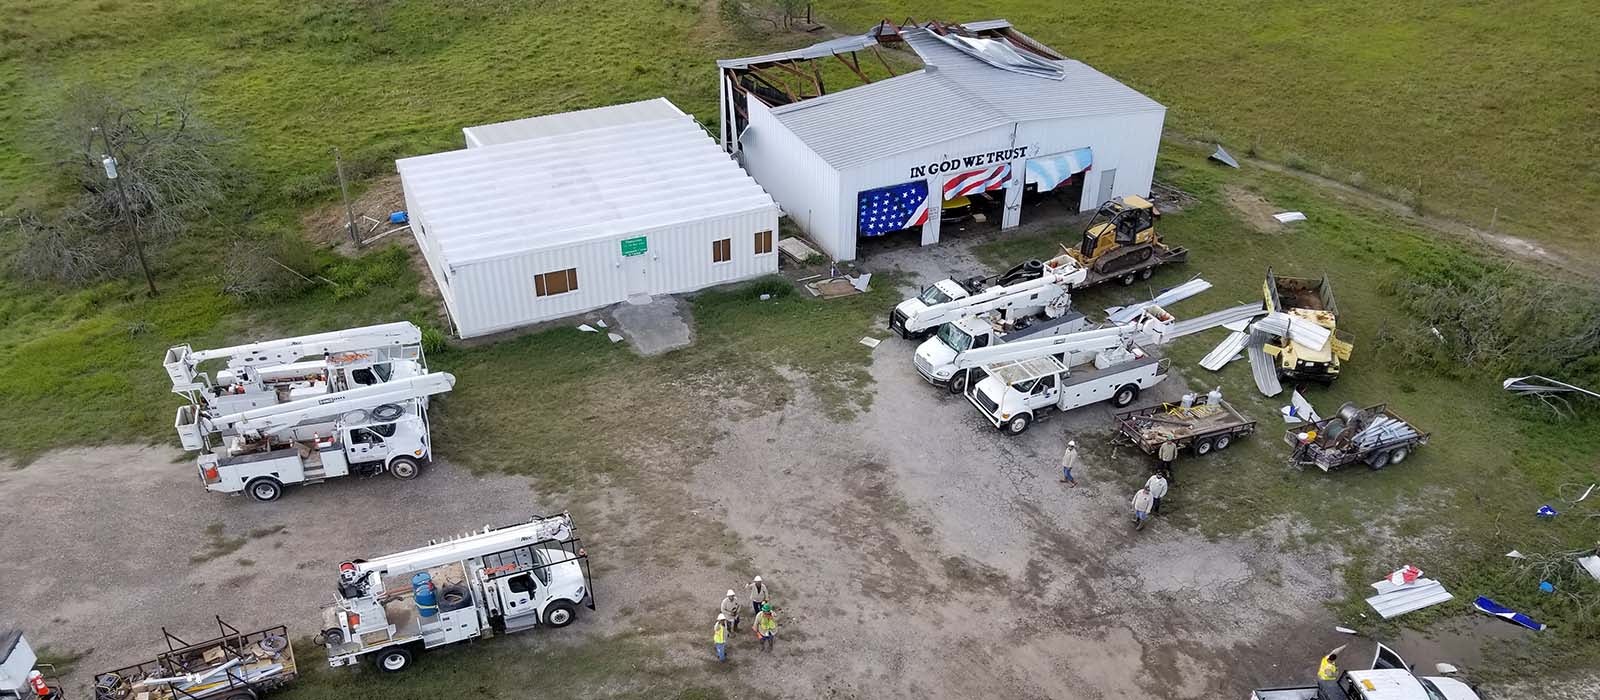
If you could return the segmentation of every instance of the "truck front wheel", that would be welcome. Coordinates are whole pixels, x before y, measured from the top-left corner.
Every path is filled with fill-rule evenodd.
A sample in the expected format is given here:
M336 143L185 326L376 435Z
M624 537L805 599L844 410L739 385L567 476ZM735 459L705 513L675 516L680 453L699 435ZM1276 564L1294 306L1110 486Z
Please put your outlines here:
M548 626L557 628L567 626L575 619L576 611L573 605L566 601L556 601L545 611L544 620Z
M1010 435L1019 435L1026 431L1031 423L1031 416L1027 414L1019 414L1008 420L1004 425L1004 430Z
M394 478L401 480L410 480L416 478L420 472L420 466L417 461L409 457L397 457L389 463L389 471Z
M956 371L946 383L946 389L951 394L960 394L964 392L967 384L967 372L963 371Z
M386 673L397 673L410 667L413 659L412 653L408 649L396 647L381 652L376 656L375 663L379 670Z

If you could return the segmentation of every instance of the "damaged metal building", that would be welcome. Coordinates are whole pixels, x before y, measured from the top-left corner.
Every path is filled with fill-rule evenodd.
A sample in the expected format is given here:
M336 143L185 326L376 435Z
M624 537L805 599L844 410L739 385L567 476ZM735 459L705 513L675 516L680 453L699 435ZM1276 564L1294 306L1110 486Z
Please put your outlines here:
M1018 226L1038 205L1068 212L1091 210L1116 195L1148 196L1166 109L1159 103L1080 62L1068 59L1011 27L1004 19L955 25L896 26L885 23L863 36L840 38L795 51L719 61L722 143L812 240L838 261L856 259L858 240L895 234L917 236L923 246L939 242L942 220L963 221L963 212L984 209L982 220L1003 229ZM835 92L825 90L820 63L838 60L865 84ZM904 44L924 64L920 70L898 73L879 47ZM873 82L862 66L865 55L891 75Z

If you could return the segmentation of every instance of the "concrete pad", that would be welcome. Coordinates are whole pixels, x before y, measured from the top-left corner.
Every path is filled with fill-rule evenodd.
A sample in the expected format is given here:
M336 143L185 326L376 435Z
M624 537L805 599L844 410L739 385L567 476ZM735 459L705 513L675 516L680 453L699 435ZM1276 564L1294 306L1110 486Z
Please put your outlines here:
M692 332L686 317L688 308L674 296L663 295L642 304L627 303L616 307L614 315L620 330L637 352L647 356L660 354L688 346L692 341Z

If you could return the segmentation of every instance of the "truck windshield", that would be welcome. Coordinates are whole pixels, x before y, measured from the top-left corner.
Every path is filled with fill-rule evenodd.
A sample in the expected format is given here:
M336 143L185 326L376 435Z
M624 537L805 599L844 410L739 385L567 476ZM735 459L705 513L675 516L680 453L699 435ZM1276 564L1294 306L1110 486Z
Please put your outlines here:
M919 301L926 305L931 306L944 303L951 301L951 297L946 294L935 285L929 285L922 293L919 297Z
M971 347L973 337L951 323L945 323L940 328L938 336L941 341L957 353L963 352Z

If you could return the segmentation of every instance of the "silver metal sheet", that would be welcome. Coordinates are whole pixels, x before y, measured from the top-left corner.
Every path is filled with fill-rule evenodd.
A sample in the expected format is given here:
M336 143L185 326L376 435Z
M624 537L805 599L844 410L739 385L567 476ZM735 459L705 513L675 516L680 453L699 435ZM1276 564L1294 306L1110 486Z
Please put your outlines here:
M1234 332L1229 335L1199 362L1200 367L1213 371L1218 371L1237 356L1244 347L1248 336L1242 332Z
M721 68L744 68L752 65L824 58L837 54L849 53L866 49L878 44L877 40L872 34L837 38L797 49L758 56L718 60L717 65Z
M1388 619L1453 599L1453 595L1435 581L1430 585L1415 585L1386 594L1369 597L1365 600L1383 619Z
M1160 333L1164 342L1214 328L1243 319L1251 318L1262 313L1263 308L1260 303L1237 306L1212 312L1195 318L1176 321Z
M1155 298L1149 301L1138 302L1125 307L1107 308L1108 320L1114 323L1125 323L1134 319L1143 311L1153 306L1167 306L1194 296L1211 288L1212 284L1202 279L1196 278L1158 294Z
M1247 339L1246 353L1251 366L1255 384L1263 395L1270 397L1278 395L1283 391L1277 375L1277 368L1274 359L1266 353L1263 347L1267 339L1257 332Z

